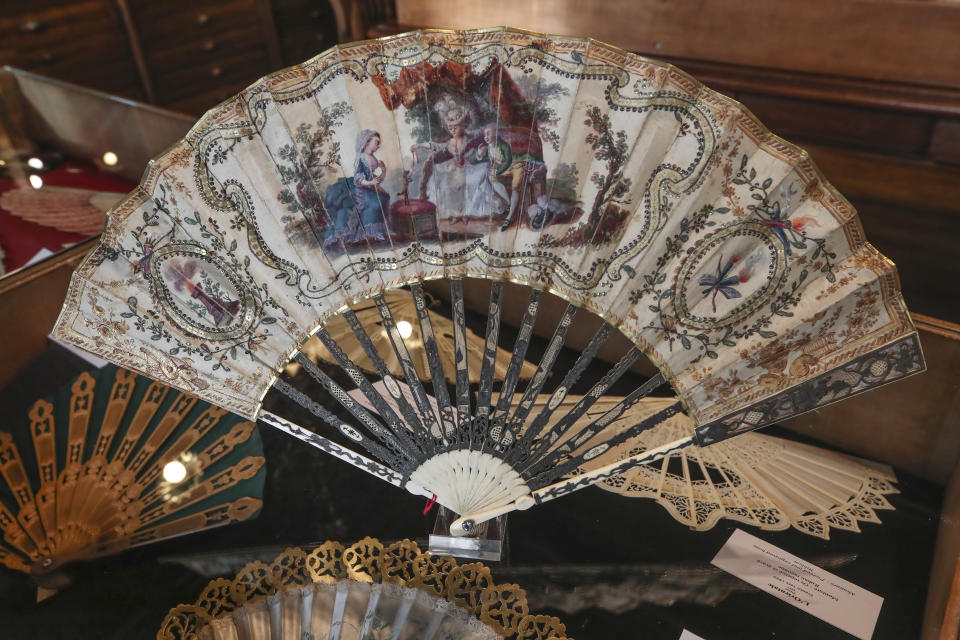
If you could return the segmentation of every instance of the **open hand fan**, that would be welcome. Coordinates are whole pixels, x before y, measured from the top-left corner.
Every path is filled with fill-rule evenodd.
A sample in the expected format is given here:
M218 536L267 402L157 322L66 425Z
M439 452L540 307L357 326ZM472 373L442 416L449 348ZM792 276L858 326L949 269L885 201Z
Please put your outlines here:
M417 327L417 313L412 297L406 291L386 291L383 296L388 306L420 379L430 379L430 360L421 334ZM376 305L371 300L352 305L352 310L368 335L374 348L382 355L387 369L394 377L404 376L401 364L389 341L389 336ZM440 364L447 364L443 370L444 378L448 383L455 383L455 331L453 322L444 315L427 310ZM331 339L338 344L348 358L365 372L376 373L377 369L370 360L343 316L327 321L325 328ZM469 383L480 383L481 364L485 343L484 338L467 329L465 333L465 347ZM310 337L300 350L315 363L321 360L334 364L338 363L317 337ZM498 346L494 364L493 376L495 381L504 381L511 354ZM522 381L532 378L536 370L535 364L523 361L517 377ZM296 362L290 362L284 370L294 376L300 368Z
M603 480L596 486L629 497L641 497L655 499L678 521L697 530L709 530L725 517L768 530L781 530L791 528L828 540L831 528L859 532L859 521L880 523L876 510L894 508L883 495L897 493L894 483L897 478L889 467L818 447L757 433L750 433L707 447L689 446L668 454L660 461L634 468L621 475ZM692 429L688 416L678 414L631 439L631 450L618 452L620 457L627 458L681 438ZM617 420L625 428L643 421L673 404L670 398L646 398L623 413ZM600 416L623 399L615 397L599 399L581 420L587 422ZM569 395L563 403L575 404L581 398Z
M120 368L107 366L91 375L85 372L51 401L39 400L29 412L29 430L12 433L0 432L0 473L5 484L0 486L0 564L35 575L50 572L67 562L118 552L127 548L252 517L259 512L264 479L262 449L254 423Z
M332 640L454 640L512 638L519 640L564 640L566 627L556 618L530 613L524 591L516 584L495 584L488 568L479 563L460 565L452 558L421 553L417 545L407 539L387 546L372 538L366 538L348 547L329 541L310 551L291 547L270 564L252 562L232 580L221 578L210 582L194 605L180 605L170 610L157 635L157 640L221 639L276 640L283 638L328 638Z
M268 76L205 115L184 140L151 163L138 190L112 211L100 245L75 273L56 336L251 418L285 429L398 486L431 496L460 515L453 532L463 534L478 522L568 493L693 443L704 445L803 412L923 370L919 344L900 294L894 266L866 242L852 207L822 178L805 153L771 135L738 104L704 87L677 69L589 40L494 29L462 32L424 31L332 49L301 65ZM339 383L303 356L297 360L345 409L346 421L276 376L310 334L318 337L344 370ZM462 289L466 277L493 280L479 386L469 386ZM411 288L440 416L436 417L383 293L406 286ZM614 328L634 344L553 428L543 426ZM569 300L531 382L519 390L517 381L544 289ZM454 363L441 363L420 284L441 277L451 280ZM684 408L693 430L672 443L602 465L596 460ZM348 304L372 299L414 396L410 405ZM572 426L643 355L661 371L586 428ZM401 411L396 413L324 328L341 313ZM607 320L572 368L552 370L573 318L581 309ZM606 430L611 421L656 387L668 382L678 398L672 406L616 435ZM496 405L491 398L503 305L526 309ZM271 387L293 398L318 418L317 433L259 408ZM561 380L545 409L535 416L529 410L549 372ZM503 280L531 286L529 299L503 300ZM376 417L353 401L344 386L359 388L380 413ZM456 372L452 394L444 380L445 364Z
M880 522L875 510L894 509L884 495L898 492L894 485L897 477L889 467L829 450L767 435L751 433L707 447L692 445L664 454L663 458L600 481L599 487L625 496L653 498L677 520L697 530L709 530L725 517L768 530L781 530L791 527L808 534L827 539L831 528L859 532L858 521ZM688 417L678 412L605 452L589 464L600 465L635 457L647 451L681 439L693 429ZM676 402L669 398L643 398L609 423L605 432L610 439L668 409ZM624 402L623 397L605 396L597 399L569 430L576 433ZM585 398L568 394L559 402L543 428L550 430ZM553 399L549 393L536 397L530 411L541 412ZM378 411L358 389L348 394L368 411ZM391 409L399 413L399 405L378 382L373 385L386 399ZM413 403L413 392L404 383L398 383L408 403ZM428 396L429 404L440 419L436 400ZM510 409L519 409L516 399Z

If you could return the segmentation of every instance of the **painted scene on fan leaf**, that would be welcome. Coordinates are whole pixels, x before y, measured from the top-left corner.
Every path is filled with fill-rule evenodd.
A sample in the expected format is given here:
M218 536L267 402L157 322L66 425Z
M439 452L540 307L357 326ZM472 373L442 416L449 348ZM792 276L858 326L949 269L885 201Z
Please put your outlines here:
M398 137L392 120L381 130L367 127L359 131L349 150L338 138L353 110L347 100L326 106L319 121L299 125L292 145L281 150L281 169L288 178L277 198L290 210L283 219L290 241L299 245L319 244L325 251L363 252L395 242L438 241L442 233L468 239L515 227L538 231L552 225L578 222L584 215L583 203L578 200L578 171L575 164L546 165L543 145L560 150L555 98L570 95L570 89L559 83L541 82L523 75L518 83L495 59L479 74L470 65L447 61L435 66L428 62L404 67L392 83L379 74L370 78L379 90L385 116L395 112L409 129L408 146L385 149L385 141L395 143ZM598 122L595 137L602 135L603 122ZM358 121L357 126L374 126L375 122ZM582 144L591 145L591 135Z

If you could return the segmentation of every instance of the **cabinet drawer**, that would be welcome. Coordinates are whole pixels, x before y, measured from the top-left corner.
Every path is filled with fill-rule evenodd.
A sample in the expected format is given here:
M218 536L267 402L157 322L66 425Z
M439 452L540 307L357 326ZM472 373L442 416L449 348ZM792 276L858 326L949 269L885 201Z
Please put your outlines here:
M147 63L153 74L175 72L191 66L215 64L240 56L253 50L262 50L263 46L262 33L257 26L241 26L228 31L211 34L206 37L193 39L155 49L147 53Z
M89 38L95 34L100 38L109 39L124 44L126 53L125 33L117 15L110 6L101 0L93 0L62 7L27 12L17 15L2 15L6 10L0 11L0 48L4 51L29 51L52 47L62 47L66 41Z
M271 5L276 23L278 27L302 25L309 23L313 24L326 22L335 23L335 16L332 6L328 3L315 2L311 0L272 0Z
M4 18L30 14L46 10L61 10L66 6L73 3L69 0L4 0L2 10Z
M49 77L105 91L120 93L127 96L134 95L133 89L140 87L140 79L129 52L127 44L119 39L107 37L101 32L66 38L57 42L31 48L8 50L0 41L0 59L3 63Z
M206 94L215 92L222 87L240 84L246 86L271 71L267 68L265 49L261 46L249 52L231 58L191 65L179 70L156 74L154 80L157 99L161 104L170 104L193 94Z
M325 33L311 25L306 25L302 27L284 29L279 36L279 42L283 57L283 61L286 66L302 63L323 52L337 44L336 34Z
M153 21L166 19L173 15L183 15L199 11L205 11L231 4L235 4L237 0L192 0L188 2L180 2L169 0L125 0L135 18ZM249 3L255 5L263 0L248 0Z
M209 39L219 37L243 27L258 28L259 18L256 0L231 0L226 2L222 1L216 2L191 4L188 9L178 3L173 11L150 10L138 15L135 19L142 43L148 56L153 52L160 51L197 41L203 42ZM250 46L261 46L263 42L263 35L259 34Z
M324 51L337 43L337 28L332 6L328 3L305 0L272 0L271 4L273 11L283 63L287 65L298 64Z

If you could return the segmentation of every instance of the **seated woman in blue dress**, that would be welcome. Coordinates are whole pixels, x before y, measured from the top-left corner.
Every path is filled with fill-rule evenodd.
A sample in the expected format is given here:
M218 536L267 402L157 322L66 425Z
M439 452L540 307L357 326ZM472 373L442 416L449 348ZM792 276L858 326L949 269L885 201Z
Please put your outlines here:
M380 186L384 179L387 167L375 155L381 144L380 134L372 130L364 130L359 133L357 141L357 153L353 177L343 178L327 189L325 200L325 205L330 220L323 244L323 250L333 250L366 241L378 242L387 240L389 233L385 221L391 198Z

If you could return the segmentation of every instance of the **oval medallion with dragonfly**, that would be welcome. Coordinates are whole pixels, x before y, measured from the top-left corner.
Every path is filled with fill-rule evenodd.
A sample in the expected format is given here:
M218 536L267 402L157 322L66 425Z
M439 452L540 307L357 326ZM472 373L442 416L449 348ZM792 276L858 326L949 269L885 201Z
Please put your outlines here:
M788 273L786 256L781 244L769 227L757 222L749 222L730 225L705 236L700 245L681 264L677 280L677 294L674 299L677 316L682 324L705 329L724 327L740 322L760 309L769 297L779 289Z

